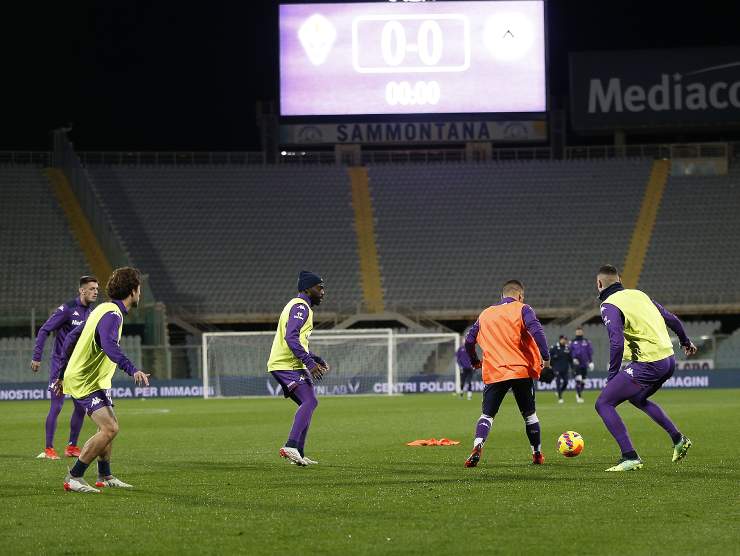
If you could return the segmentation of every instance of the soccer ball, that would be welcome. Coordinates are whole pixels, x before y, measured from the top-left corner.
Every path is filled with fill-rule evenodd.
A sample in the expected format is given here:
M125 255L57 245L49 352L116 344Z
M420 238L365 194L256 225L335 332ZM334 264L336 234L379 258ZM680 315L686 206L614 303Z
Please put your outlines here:
M584 447L584 441L582 437L579 433L572 431L567 431L560 435L557 442L557 449L564 457L574 457L579 455L582 451Z

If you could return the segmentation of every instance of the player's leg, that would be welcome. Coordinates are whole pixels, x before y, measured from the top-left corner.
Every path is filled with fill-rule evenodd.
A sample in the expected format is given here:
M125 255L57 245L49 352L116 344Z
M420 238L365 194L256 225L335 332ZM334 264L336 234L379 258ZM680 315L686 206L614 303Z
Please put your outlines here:
M595 405L596 410L602 419L607 429L617 442L622 454L622 461L608 470L613 471L621 471L642 468L642 463L632 443L624 423L616 410L617 405L637 395L644 388L632 379L624 370L620 370L607 384L597 399Z
M64 489L81 492L100 492L91 486L83 478L87 469L94 459L103 454L118 433L118 422L112 408L112 401L105 391L101 390L83 398L77 400L98 427L97 431L82 447L80 455L65 480Z
M80 454L80 450L77 444L82 427L84 423L85 412L85 408L74 400L73 400L73 410L70 422L70 434L68 444L65 450L65 456L70 457L78 457Z
M113 475L111 471L111 459L113 442L110 442L103 450L103 451L98 457L98 474L95 486L99 488L107 487L114 488L133 488L131 485L122 481Z
M316 464L319 462L306 457L304 452L305 448L305 444L309 428L308 424L303 430L300 435L297 448L299 453L304 460L305 463L310 465L312 464ZM299 399L294 393L290 396L299 406L303 404L300 397ZM316 405L318 405L318 401L315 397L315 394L311 388L314 399L316 399ZM310 419L309 422L310 425Z
M287 371L274 371L270 373L271 375L281 387L284 397L292 399L299 407L303 404L302 398L295 393L300 385L310 381L307 376L299 371ZM297 411L290 434L294 441L291 442L290 437L288 442L296 444L296 447L289 447L287 442L279 451L279 455L290 460L294 463L303 466L307 465L306 464L297 448L301 435L304 439L307 432L305 427L293 432L298 426L296 423Z
M480 460L483 446L487 439L491 429L495 416L499 409L505 395L508 391L510 387L509 381L504 381L486 385L483 394L482 413L477 422L476 426L473 450L465 463L465 467L475 467Z
M306 465L301 454L305 446L305 441L311 421L313 413L318 405L313 386L310 382L304 381L292 390L289 396L292 399L298 404L298 408L295 414L293 424L287 442L280 451L281 456L291 460L300 465Z
M51 459L60 459L54 447L54 437L57 426L58 417L62 409L64 402L64 394L57 394L50 388L50 406L45 423L45 450L36 457Z
M560 403L564 403L564 400L562 396L563 392L567 389L568 377L567 372L558 371L556 374L556 385L558 401Z
M583 403L584 401L582 396L585 386L585 381L587 370L585 369L577 369L575 372L575 379L576 399L577 403Z
M692 445L691 440L684 436L665 412L660 405L648 399L661 388L664 383L675 373L675 360L670 360L668 370L656 383L648 387L629 400L630 403L648 415L651 419L668 433L674 445L674 449L672 461L676 462L682 460Z
M472 388L473 368L469 369L465 369L463 376L463 391L467 385L467 399L470 400L472 399ZM462 391L461 394L462 396Z
M305 455L304 451L305 443L308 431L308 428L306 428L301 435L299 442L299 452L304 461L308 465L317 465L319 462L310 458Z
M540 464L544 463L544 456L541 451L541 430L538 418L536 412L534 383L532 379L519 379L512 382L512 390L517 404L525 423L525 431L531 447L534 464Z

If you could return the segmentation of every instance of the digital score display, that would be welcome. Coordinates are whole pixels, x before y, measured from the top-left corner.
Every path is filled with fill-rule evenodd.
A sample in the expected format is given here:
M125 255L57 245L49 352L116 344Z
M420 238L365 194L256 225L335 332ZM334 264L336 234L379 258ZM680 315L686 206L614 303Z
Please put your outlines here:
M544 1L502 1L326 4L283 4L279 12L280 52L280 103L282 116L324 116L333 115L545 112L546 108L546 83Z

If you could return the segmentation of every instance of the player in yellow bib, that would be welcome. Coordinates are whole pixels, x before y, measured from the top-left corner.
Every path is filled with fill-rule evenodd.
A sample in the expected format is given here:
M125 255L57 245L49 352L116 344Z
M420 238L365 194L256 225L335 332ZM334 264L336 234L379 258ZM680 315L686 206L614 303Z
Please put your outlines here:
M630 471L642 468L643 464L631 441L624 423L615 408L626 400L645 413L669 435L674 445L672 461L677 462L684 458L692 442L679 431L677 427L659 405L649 400L674 373L676 365L672 343L668 331L668 327L677 335L686 355L691 356L698 350L688 337L680 320L640 290L623 288L617 269L609 264L599 268L596 281L601 303L601 315L609 336L610 346L610 360L607 384L597 399L595 408L619 446L623 456L617 464L606 470L612 472Z
M132 488L111 474L110 465L112 443L118 432L118 423L109 394L112 377L117 366L133 377L136 384L148 385L149 374L137 369L120 349L119 344L123 323L123 315L128 313L130 308L138 306L141 295L141 277L138 270L128 267L115 270L108 281L106 290L111 301L100 304L92 311L84 325L78 326L67 335L59 360L60 376L53 387L56 392L70 395L78 405L82 406L98 427L97 433L85 443L77 460L64 481L64 490L89 493L101 492L84 481L84 473L93 460L98 459L98 478L95 487Z
M298 406L287 442L279 451L280 456L290 460L297 465L304 466L319 463L305 456L304 447L313 412L319 404L313 388L313 379L320 380L328 370L328 365L319 357L309 351L309 337L313 329L313 312L312 307L320 304L324 296L324 284L320 276L303 270L299 275L297 288L299 293L287 303L281 313L267 366L267 370L280 385L286 398L291 398Z

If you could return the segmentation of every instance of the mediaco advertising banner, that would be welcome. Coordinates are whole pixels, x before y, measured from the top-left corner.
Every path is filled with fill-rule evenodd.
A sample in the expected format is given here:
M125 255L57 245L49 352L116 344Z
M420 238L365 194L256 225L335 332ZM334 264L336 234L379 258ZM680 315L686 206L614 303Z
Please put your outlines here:
M675 49L632 51L605 51L572 53L570 57L570 92L572 125L577 130L637 129L648 126L691 126L740 124L740 47L721 48Z

